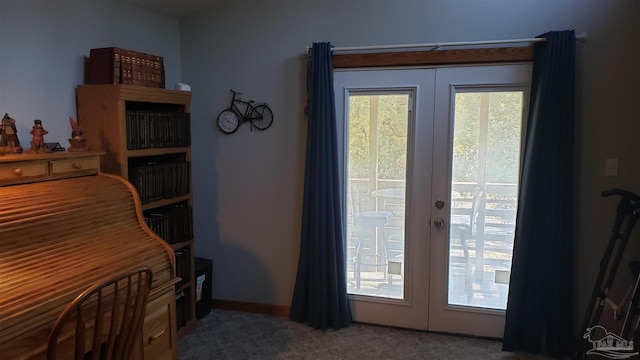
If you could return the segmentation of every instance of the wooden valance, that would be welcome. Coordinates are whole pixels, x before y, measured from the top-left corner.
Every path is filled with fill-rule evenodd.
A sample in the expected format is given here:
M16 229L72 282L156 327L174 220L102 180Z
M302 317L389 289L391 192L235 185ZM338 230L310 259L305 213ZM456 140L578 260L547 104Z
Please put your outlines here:
M414 51L391 52L377 53L343 54L336 54L332 55L332 60L334 68L397 67L402 66L432 66L478 64L501 63L514 63L529 62L533 61L534 51L534 45L514 47L503 47L468 49L446 50Z

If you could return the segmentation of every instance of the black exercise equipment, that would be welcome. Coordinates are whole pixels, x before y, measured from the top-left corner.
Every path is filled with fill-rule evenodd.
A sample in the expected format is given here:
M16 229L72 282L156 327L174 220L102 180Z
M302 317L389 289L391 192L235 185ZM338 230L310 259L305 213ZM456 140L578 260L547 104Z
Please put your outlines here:
M640 262L632 261L630 265L634 278L635 285L633 290L633 294L626 313L617 313L618 307L607 296L612 286L630 236L636 222L640 216L640 196L625 190L617 189L612 189L602 192L602 197L607 197L617 195L621 196L616 212L616 216L608 245L600 264L600 269L587 308L586 314L580 330L580 335L576 352L574 358L579 359L585 358L588 348L583 336L586 330L598 324L605 304L613 305L615 313L625 318L620 336L626 340L632 331L637 331L638 322L636 318L640 313L638 306L640 302L640 291L639 284Z

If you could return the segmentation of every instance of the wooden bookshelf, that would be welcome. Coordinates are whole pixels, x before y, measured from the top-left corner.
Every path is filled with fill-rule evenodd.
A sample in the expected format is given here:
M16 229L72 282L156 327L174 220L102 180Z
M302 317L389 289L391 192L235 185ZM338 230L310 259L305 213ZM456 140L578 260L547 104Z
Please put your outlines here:
M192 211L190 125L190 112L191 92L122 84L79 85L76 90L78 123L83 130L90 150L105 152L101 162L101 171L120 175L136 186L148 226L169 243L174 251L174 265L177 276L184 278L176 287L176 318L178 338L195 326L195 288L194 247L192 217L184 218L186 211L173 211L178 208ZM167 218L160 219L162 226L154 228L157 219L166 213ZM177 223L183 231L176 232ZM166 234L160 235L161 230L165 230ZM188 224L185 230L185 220Z

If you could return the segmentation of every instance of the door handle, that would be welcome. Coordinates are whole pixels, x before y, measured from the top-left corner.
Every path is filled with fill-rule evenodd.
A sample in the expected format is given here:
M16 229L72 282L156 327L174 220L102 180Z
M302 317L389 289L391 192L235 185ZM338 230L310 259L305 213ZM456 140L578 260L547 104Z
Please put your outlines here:
M435 218L433 222L434 222L434 225L438 228L443 228L445 223L443 219L441 218Z

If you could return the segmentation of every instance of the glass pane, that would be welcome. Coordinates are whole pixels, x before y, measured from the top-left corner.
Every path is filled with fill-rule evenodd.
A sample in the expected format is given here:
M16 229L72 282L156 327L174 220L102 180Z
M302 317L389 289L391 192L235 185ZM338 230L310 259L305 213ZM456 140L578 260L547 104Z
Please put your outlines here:
M347 272L348 294L355 294L402 299L404 295L405 205L407 140L409 105L409 95L392 93L380 94L353 94L349 95L348 134L347 207Z
M506 309L512 254L516 212L520 161L523 91L507 91L503 92L465 92L455 94L454 132L452 169L449 259L449 304L500 309Z

